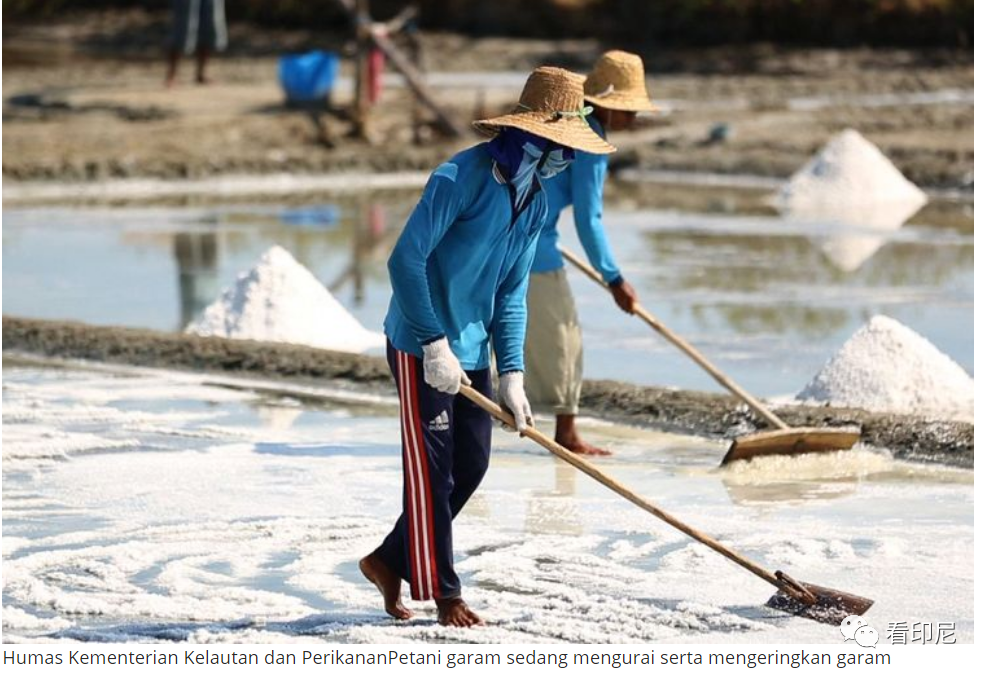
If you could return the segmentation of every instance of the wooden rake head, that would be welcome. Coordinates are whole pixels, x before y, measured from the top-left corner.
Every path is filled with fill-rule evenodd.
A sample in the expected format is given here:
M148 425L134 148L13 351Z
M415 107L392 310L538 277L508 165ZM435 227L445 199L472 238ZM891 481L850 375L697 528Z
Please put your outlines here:
M772 608L803 617L822 623L838 626L848 615L863 615L875 602L869 599L841 591L797 581L781 571L777 571L775 575L778 581L778 592L771 597L766 604Z

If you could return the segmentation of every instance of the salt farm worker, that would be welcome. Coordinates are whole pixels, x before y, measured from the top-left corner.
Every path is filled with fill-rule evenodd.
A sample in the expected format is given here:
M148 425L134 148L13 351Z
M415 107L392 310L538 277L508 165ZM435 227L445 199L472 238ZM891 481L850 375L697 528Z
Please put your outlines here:
M206 84L210 81L206 74L206 68L211 53L223 51L227 45L227 32L224 0L172 0L173 16L173 23L170 48L168 54L168 65L165 83L168 88L175 84L181 55L196 53L196 83Z
M574 452L585 454L605 454L609 452L586 443L579 436L576 424L582 382L583 360L582 339L573 297L564 270L564 261L557 247L559 236L557 221L563 208L573 204L577 233L588 260L608 284L615 302L625 312L632 313L637 296L633 287L622 275L613 257L602 222L603 189L608 165L606 155L578 152L571 166L545 186L549 207L547 224L539 238L528 291L529 321L526 342L525 358L528 370L527 392L533 403L551 409L556 415L555 441ZM621 131L630 128L638 112L659 110L652 103L646 90L644 66L640 56L616 50L603 54L584 83L585 100L595 108L588 120L596 132L604 139L607 131Z
M481 482L489 463L492 417L457 392L465 383L491 398L490 353L493 347L499 372L498 400L514 417L518 431L533 423L523 384L527 284L539 234L548 213L543 181L567 167L576 150L601 154L616 150L589 127L580 76L559 68L540 67L529 76L514 113L475 122L475 127L496 137L461 152L434 170L388 261L393 293L385 321L388 361L399 391L403 457L403 512L380 546L360 562L361 571L382 593L387 614L402 620L412 616L400 598L401 580L409 581L413 600L435 599L440 624L467 627L483 622L462 600L460 582L453 566L452 521Z

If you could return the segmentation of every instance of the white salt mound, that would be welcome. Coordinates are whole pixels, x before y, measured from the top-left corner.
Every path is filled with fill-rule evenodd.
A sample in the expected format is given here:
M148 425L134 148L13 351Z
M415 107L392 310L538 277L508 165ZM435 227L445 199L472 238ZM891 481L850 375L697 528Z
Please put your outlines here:
M855 130L847 129L831 139L825 147L804 166L794 174L779 192L777 198L784 210L807 213L818 212L825 216L853 215L868 210L879 210L880 216L872 216L865 221L887 220L893 222L906 220L928 200L925 194L905 177L879 149ZM890 214L896 209L896 217Z
M384 336L368 330L345 309L313 274L284 249L273 245L252 268L239 275L234 285L223 292L220 297L205 309L197 320L187 327L186 332L202 336L220 336L230 338L291 343L338 351L357 352L384 347Z
M889 317L878 315L873 318L847 341L798 395L796 399L896 413L907 413L951 419L973 420L974 380L961 367L922 336Z

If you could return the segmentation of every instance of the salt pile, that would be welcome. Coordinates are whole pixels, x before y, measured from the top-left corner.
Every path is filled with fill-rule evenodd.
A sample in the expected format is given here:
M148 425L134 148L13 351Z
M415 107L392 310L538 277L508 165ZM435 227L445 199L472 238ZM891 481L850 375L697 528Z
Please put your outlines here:
M844 212L878 204L900 205L903 210L911 209L908 217L928 201L925 194L905 177L877 147L853 129L847 129L831 139L821 151L789 179L777 196L781 204L789 210L840 209Z
M906 413L955 419L973 420L974 380L955 362L920 335L889 317L877 315L851 337L798 395L798 399L885 412Z
M272 246L252 269L239 275L234 285L223 292L220 297L205 309L197 320L187 327L186 332L202 336L210 336L301 344L331 350L358 352L384 347L384 337L366 329L344 308L311 272L295 260L289 252L278 246Z
M792 176L776 196L778 207L787 219L811 224L826 231L819 244L824 253L840 270L851 272L857 269L886 242L884 233L896 230L927 202L925 194L906 178L877 147L853 129L847 129L837 135L811 160Z

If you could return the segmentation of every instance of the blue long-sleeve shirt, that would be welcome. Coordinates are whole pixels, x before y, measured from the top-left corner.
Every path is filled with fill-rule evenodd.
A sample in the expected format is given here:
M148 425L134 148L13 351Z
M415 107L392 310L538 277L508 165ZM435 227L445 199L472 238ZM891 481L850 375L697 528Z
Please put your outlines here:
M604 184L607 174L608 156L576 151L574 162L563 172L544 183L548 202L547 222L540 236L532 269L534 273L556 271L564 266L564 261L557 247L560 235L557 226L560 213L568 206L573 204L575 225L579 239L590 263L603 277L606 282L613 283L622 276L612 254L602 223L602 209ZM605 134L601 124L593 117L588 117L589 122L595 131L605 139Z
M386 336L397 349L422 357L422 346L445 335L464 370L484 369L489 365L490 344L494 345L500 373L524 369L523 354L526 326L526 290L538 236L547 217L547 203L544 191L538 188L529 202L519 214L514 213L509 187L496 173L494 162L483 143L461 152L433 172L387 263L393 292L384 324Z

